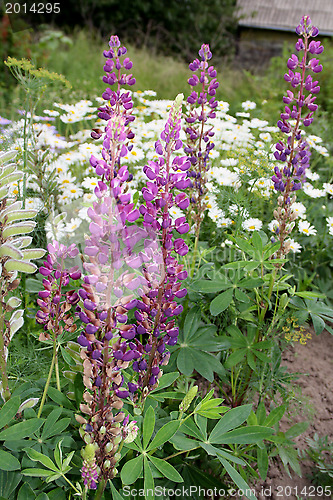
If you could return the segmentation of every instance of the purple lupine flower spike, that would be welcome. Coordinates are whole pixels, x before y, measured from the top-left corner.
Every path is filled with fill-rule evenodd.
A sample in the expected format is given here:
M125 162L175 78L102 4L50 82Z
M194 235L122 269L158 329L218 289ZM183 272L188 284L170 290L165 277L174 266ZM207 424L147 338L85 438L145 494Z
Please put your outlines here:
M191 88L191 93L187 99L187 102L189 106L185 116L186 125L185 132L187 137L185 149L186 154L188 154L191 165L188 171L188 176L190 180L190 194L191 206L189 212L189 217L193 217L195 228L195 234L196 240L193 258L193 264L195 265L197 246L197 241L199 238L200 228L206 207L205 198L207 191L207 172L210 167L209 155L215 145L212 141L214 134L213 127L207 124L208 119L212 119L216 117L216 109L219 103L215 98L216 90L219 86L217 79L217 73L214 67L208 63L212 56L209 45L204 43L199 51L200 60L196 58L188 67L194 74L187 80ZM191 274L195 271L193 266Z
M123 85L132 85L136 81L127 71L131 69L132 63L126 55L126 48L122 47L117 36L111 36L108 50L103 53L106 58L104 82L116 86L116 91L108 87L103 94L107 104L99 108L98 116L106 121L101 158L91 157L90 162L100 179L95 189L97 200L88 211L91 222L89 226L90 234L86 239L85 253L86 261L83 266L86 272L80 292L81 303L77 308L77 314L84 327L78 338L83 362L83 381L86 389L80 409L87 417L77 416L77 420L84 425L80 431L85 442L94 446L95 453L93 463L85 463L81 471L88 487L93 490L101 479L112 479L116 473L116 464L121 455L117 451L123 435L121 427L125 415L122 411L123 399L133 394L127 388L120 370L127 368L132 360L139 359L141 355L131 341L135 334L134 326L126 323L128 310L136 305L135 290L141 283L133 271L134 265L130 262L136 242L141 239L140 228L130 225L141 215L132 202L126 186L130 176L126 165L122 165L122 161L132 146L130 141L134 136L130 126L135 117L131 114L133 105L130 92L123 89ZM99 130L94 130L92 136L97 139L104 134Z
M289 82L293 90L287 90L287 95L283 97L285 107L277 124L280 129L287 137L276 144L275 159L283 163L283 166L275 166L272 178L275 188L280 194L278 201L278 208L273 212L277 221L276 234L280 242L280 248L276 255L281 258L291 250L285 240L292 230L297 216L293 211L291 205L296 201L295 192L301 189L306 179L306 169L309 165L311 153L309 146L301 131L301 126L308 127L313 121L313 114L318 107L315 103L316 95L320 89L317 81L313 79L312 73L316 74L322 71L322 66L317 58L309 58L309 54L318 55L322 53L323 47L319 41L309 41L310 38L318 35L318 29L311 24L311 19L307 16L303 16L300 23L296 29L296 33L302 37L296 42L296 51L302 53L301 58L294 54L287 61L288 72L284 76L285 81Z
M143 217L143 225L147 232L148 237L145 241L146 258L142 268L143 275L146 281L135 312L137 334L145 335L146 340L143 348L136 339L141 358L133 366L134 371L139 372L138 383L142 390L143 397L146 397L150 390L156 386L158 379L162 374L161 366L167 364L170 354L166 349L166 345L172 346L177 342L178 330L174 318L182 312L183 308L175 300L186 295L187 291L182 285L182 281L187 277L187 273L178 261L178 255L185 256L189 249L181 237L173 238L174 230L181 236L190 230L185 217L179 217L174 221L169 213L173 206L187 208L189 204L189 198L181 191L190 186L190 181L187 175L187 171L190 167L190 162L187 156L176 156L172 159L173 153L182 147L180 136L181 129L182 95L178 95L170 112L168 120L161 135L160 140L156 142L155 149L159 157L158 161L151 161L145 166L144 171L148 180L142 191L145 203L140 206L140 212ZM157 240L156 235L160 235L160 246Z
M51 339L51 334L54 341L64 330L73 333L77 328L74 322L74 314L70 313L71 308L78 303L80 299L78 294L75 290L71 290L64 293L62 288L67 286L71 280L78 280L81 276L81 272L78 266L74 266L68 269L64 267L65 259L73 259L80 253L74 243L68 247L55 241L47 246L48 254L47 259L40 268L39 271L44 277L43 282L44 290L38 292L38 296L37 303L40 308L36 315L36 322L43 325L44 331L39 335L39 340L43 341Z

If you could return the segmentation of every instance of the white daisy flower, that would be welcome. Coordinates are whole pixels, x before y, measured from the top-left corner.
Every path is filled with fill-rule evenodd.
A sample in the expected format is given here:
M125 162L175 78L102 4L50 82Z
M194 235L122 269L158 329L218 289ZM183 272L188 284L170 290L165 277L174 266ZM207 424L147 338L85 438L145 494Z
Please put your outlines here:
M320 179L320 177L317 172L313 172L309 169L306 169L306 178L311 179L309 180L315 181Z
M243 102L242 101L241 105L244 110L251 110L256 108L256 103L252 101L248 100Z
M83 190L79 187L74 184L68 184L65 189L63 194L64 196L68 196L69 199L77 199L83 196Z
M304 182L303 189L304 193L313 198L318 198L326 195L326 193L325 189L322 189L314 188L310 183L306 182L305 184Z
M52 117L56 117L59 116L60 113L57 111L53 110L49 110L46 109L42 111L47 115Z
M306 208L303 203L299 202L296 202L291 205L291 209L292 209L294 213L296 213L299 218L305 218L306 214Z
M326 218L327 226L330 228L328 229L333 229L333 217L328 217Z
M269 142L272 140L272 137L270 133L268 132L264 132L259 134L259 137L262 141Z
M274 219L268 224L268 228L270 231L275 233L276 231L279 227L279 222L275 219Z
M79 227L82 222L82 219L78 217L74 218L73 218L65 225L64 230L64 231L68 233L72 233Z
M302 247L299 243L292 239L287 239L285 243L289 245L289 247L293 253L300 253L302 248Z
M177 206L173 206L169 211L171 218L175 220L176 219L184 216L184 212L178 207Z
M242 223L242 225L243 229L249 231L254 231L259 230L261 229L263 224L261 220L256 218L250 218L246 220Z
M327 194L331 194L329 195L333 196L333 184L325 183L323 184L323 188Z
M222 228L226 228L230 226L233 222L232 219L223 217L216 219L217 227Z
M311 226L309 222L305 220L300 220L298 226L299 232L307 236L314 235L318 232L317 231L314 227L315 226Z
M248 210L243 207L236 204L233 204L229 206L229 211L232 216L235 217L239 215L240 215L244 218L249 218L249 214Z
M86 177L82 182L82 187L87 189L90 190L94 190L95 188L98 184L98 178L94 177Z
M67 189L70 185L75 184L76 178L70 173L72 172L66 171L68 172L63 172L59 173L58 181L62 190Z

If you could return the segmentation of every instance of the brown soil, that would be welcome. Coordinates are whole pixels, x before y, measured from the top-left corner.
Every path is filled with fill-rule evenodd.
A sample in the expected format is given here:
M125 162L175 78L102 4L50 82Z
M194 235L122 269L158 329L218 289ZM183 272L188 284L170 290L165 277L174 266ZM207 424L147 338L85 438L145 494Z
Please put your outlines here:
M285 431L293 424L307 420L310 424L306 432L294 440L298 449L306 449L308 445L306 441L308 437L312 438L316 432L319 436L327 435L332 442L333 438L333 336L326 331L317 337L312 331L312 338L305 346L295 342L293 347L287 350L283 358L283 365L287 366L289 372L302 372L296 384L301 390L296 397L297 403L291 406L291 415L284 417L281 423L281 430ZM292 470L290 479L281 462L277 461L269 469L267 479L258 484L256 488L258 500L270 499L275 500L294 500L301 499L322 500L331 498L330 496L320 495L306 475L311 474L312 464L304 461L301 466L302 478L298 477Z

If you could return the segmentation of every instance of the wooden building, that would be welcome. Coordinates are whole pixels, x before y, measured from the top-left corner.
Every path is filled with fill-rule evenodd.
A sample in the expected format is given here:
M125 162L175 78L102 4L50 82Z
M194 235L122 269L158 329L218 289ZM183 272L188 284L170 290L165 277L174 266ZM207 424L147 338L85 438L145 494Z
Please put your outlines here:
M333 0L237 0L239 23L239 32L237 61L244 67L249 69L254 68L266 63L272 57L281 54L284 42L296 42L297 38L295 29L303 15L309 15L313 24L319 28L321 38L333 36Z

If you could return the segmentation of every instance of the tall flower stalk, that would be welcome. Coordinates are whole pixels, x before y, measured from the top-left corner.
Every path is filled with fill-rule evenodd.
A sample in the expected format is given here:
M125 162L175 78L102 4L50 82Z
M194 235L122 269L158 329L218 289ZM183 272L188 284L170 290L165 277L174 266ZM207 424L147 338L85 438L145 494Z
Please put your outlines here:
M0 153L0 370L1 374L0 383L0 394L3 400L7 401L11 396L8 382L7 367L8 348L14 334L24 324L23 309L16 309L21 303L21 299L14 295L20 281L20 273L34 273L38 267L29 260L43 257L45 250L28 248L32 241L32 237L26 236L35 229L36 222L32 220L37 214L37 210L24 210L21 202L10 196L12 182L23 179L23 172L18 170L16 164L9 161L16 157L16 152Z
M162 373L160 367L168 362L169 354L165 352L166 345L172 346L176 344L179 331L174 318L182 312L183 308L176 300L185 296L188 290L182 287L182 281L187 277L187 273L177 259L178 255L183 256L188 253L188 247L181 237L174 238L173 233L184 234L189 231L189 226L184 215L174 220L169 213L174 205L183 210L189 207L189 199L183 191L191 185L187 173L191 165L187 156L177 156L173 154L183 146L180 138L183 95L178 95L174 102L167 122L159 140L155 143L155 149L160 159L156 161L149 161L144 170L148 180L142 192L145 203L140 206L140 212L143 217L143 226L146 230L148 237L145 241L145 246L152 249L151 261L143 264L143 273L146 283L143 289L144 293L137 302L137 308L135 315L137 322L137 333L144 336L145 342L142 359L137 361L133 365L133 369L139 373L138 383L141 388L141 400L156 386L159 377Z
M185 116L186 125L185 130L187 138L184 150L188 154L191 166L187 172L191 180L191 197L190 195L191 207L190 214L193 218L195 227L195 239L191 270L191 276L193 276L196 263L200 229L206 207L205 201L205 197L207 193L207 172L210 166L209 159L209 155L215 145L211 140L214 135L213 126L207 125L207 121L216 117L216 108L219 102L215 100L216 90L219 86L217 79L217 73L213 65L209 66L208 61L213 57L208 44L203 44L199 52L200 60L196 59L189 65L189 69L194 73L187 81L191 87L191 93L186 100L189 106Z
M74 243L68 247L55 241L47 246L48 254L47 259L39 270L40 274L44 277L43 282L44 290L38 292L39 297L36 301L40 308L36 315L36 319L37 323L43 325L43 331L38 338L41 341L51 340L53 342L52 359L39 410L38 417L41 415L54 368L56 373L57 390L61 391L58 363L58 353L59 347L58 338L62 335L64 331L71 333L75 332L77 327L74 321L75 317L73 312L71 312L72 307L79 302L79 295L74 289L70 290L65 290L71 281L75 281L81 278L81 272L78 266L73 266L69 269L65 268L65 259L75 259L79 252Z
M117 36L112 36L109 43L110 49L103 54L107 58L104 68L106 74L103 79L106 83L117 86L117 90L106 89L102 96L108 103L99 108L98 116L106 121L103 141L102 158L91 157L90 162L100 179L95 191L98 201L88 210L90 235L86 240L85 255L89 261L83 264L87 274L79 293L82 301L76 311L85 328L77 339L81 347L81 357L83 361L84 403L79 407L86 417L77 416L77 420L82 424L81 435L86 444L82 452L83 460L82 475L86 489L97 489L96 498L100 498L105 488L108 479L112 479L117 473L116 465L120 457L119 449L124 438L122 427L126 422L122 399L129 393L123 388L124 380L121 371L129 366L129 362L141 354L127 345L132 336L133 325L127 325L127 312L137 304L132 291L140 284L136 279L128 260L136 243L140 238L139 229L130 225L141 215L131 202L131 196L127 191L127 181L131 178L126 165L121 165L122 159L132 147L130 140L135 136L129 126L134 119L132 112L133 105L130 92L123 90L121 86L134 84L136 79L122 71L131 69L133 63L125 56L126 48L121 46ZM100 138L103 133L99 128L92 131L92 138Z
M318 28L312 25L310 16L303 16L295 31L300 37L295 46L301 57L294 54L287 61L288 72L284 75L284 79L291 84L293 91L288 90L283 98L285 108L277 124L280 129L286 136L285 140L280 140L276 145L275 158L283 164L283 166L275 166L272 178L275 188L280 194L278 198L278 207L274 212L274 216L277 222L273 241L279 240L280 245L275 255L278 259L285 257L291 249L288 237L293 229L297 215L293 210L292 206L296 199L296 192L301 189L306 179L306 169L309 165L311 153L307 142L301 127L308 127L313 121L313 114L318 107L315 103L316 97L320 90L318 83L312 76L322 71L322 66L317 58L308 56L321 54L324 49L319 41L309 40L319 34ZM267 297L269 302L271 297L275 281L280 264L277 263L274 272L272 273ZM268 301L265 307L261 308L259 318L262 324L268 307Z
M294 54L287 61L288 72L284 76L285 81L289 82L294 90L287 90L287 94L283 98L285 108L277 124L283 133L287 136L285 140L280 140L276 145L275 158L284 164L283 168L276 165L272 179L276 190L281 193L278 199L278 207L274 214L277 221L276 235L280 243L280 247L277 253L278 258L285 256L290 250L287 237L292 231L297 214L293 212L292 205L296 200L295 194L302 186L306 179L306 169L309 165L310 155L309 145L301 130L302 125L307 128L313 121L313 114L318 107L315 101L320 89L317 81L313 79L312 73L316 74L322 71L322 66L315 57L309 59L309 55L320 55L324 49L319 41L309 40L318 35L318 29L311 24L311 19L307 16L303 16L300 23L296 29L296 33L301 36L296 43L296 50L300 53L300 57Z

